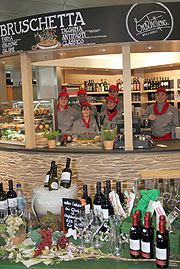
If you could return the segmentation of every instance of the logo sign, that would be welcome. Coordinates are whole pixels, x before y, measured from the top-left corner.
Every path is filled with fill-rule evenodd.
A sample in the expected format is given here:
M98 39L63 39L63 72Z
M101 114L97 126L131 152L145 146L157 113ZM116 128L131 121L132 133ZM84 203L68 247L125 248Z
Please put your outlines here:
M129 34L133 40L137 42L144 41L148 41L165 40L168 38L172 31L173 27L173 19L172 15L170 11L166 6L161 3L154 3L150 4L136 4L132 6L128 13L126 17L126 27Z

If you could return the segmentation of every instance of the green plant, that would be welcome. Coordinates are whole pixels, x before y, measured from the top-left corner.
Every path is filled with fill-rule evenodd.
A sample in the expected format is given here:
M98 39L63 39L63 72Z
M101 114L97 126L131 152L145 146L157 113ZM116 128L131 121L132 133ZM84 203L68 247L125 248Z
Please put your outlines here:
M101 128L101 137L102 141L111 141L116 139L117 134L117 130L116 126L113 130L112 128L111 130L110 123L106 129L103 125Z
M57 136L59 135L59 131L54 131L56 130L51 131L45 130L43 134L43 136L49 140L56 140Z

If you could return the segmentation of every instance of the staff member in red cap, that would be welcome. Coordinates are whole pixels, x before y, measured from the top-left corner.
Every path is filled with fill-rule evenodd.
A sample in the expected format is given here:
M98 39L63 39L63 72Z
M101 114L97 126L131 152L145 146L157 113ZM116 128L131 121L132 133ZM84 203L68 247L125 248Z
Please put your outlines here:
M178 113L176 108L168 103L167 100L167 96L166 89L162 87L158 88L155 94L156 100L155 104L148 106L146 111L143 116L143 119L147 118L150 120L152 133L152 137L154 140L158 140L175 139L175 127L180 125L179 124Z
M116 105L116 101L114 97L110 96L109 95L106 99L106 103L107 109L104 111L100 113L100 125L102 125L106 127L107 128L110 123L111 128L115 128L117 124L117 119L121 117L121 113L117 110Z
M68 106L68 100L69 96L67 92L62 92L59 94L58 101L59 102L57 107L58 109L58 129L61 129L61 131L64 135L65 134L72 132L72 130L74 119L74 112L72 108Z
M109 96L111 96L115 98L116 106L117 110L121 112L123 112L123 101L118 98L118 90L119 90L117 86L115 85L111 85L109 88ZM107 105L108 104L104 103L101 108L101 112L106 111L107 109Z
M77 98L79 102L79 103L72 106L72 108L76 111L76 115L74 116L77 118L81 118L81 106L83 103L88 102L88 98L86 90L85 91L82 87L77 93ZM97 116L97 110L95 106L91 105L90 104L91 110L91 116L95 117L94 116L98 117Z
M98 128L97 123L94 117L92 117L91 112L91 105L89 103L85 102L81 105L81 118L78 119L74 122L73 127L73 133L76 134L90 134L98 131Z

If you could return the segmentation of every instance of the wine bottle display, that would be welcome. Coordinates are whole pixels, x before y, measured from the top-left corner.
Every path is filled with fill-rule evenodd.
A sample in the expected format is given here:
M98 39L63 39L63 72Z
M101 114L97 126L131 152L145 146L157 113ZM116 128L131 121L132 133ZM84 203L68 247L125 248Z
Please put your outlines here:
M165 232L165 223L162 221L160 221L159 224L159 233L157 234L156 241L156 263L157 267L162 268L167 268L169 263L169 240L167 234Z
M141 241L141 254L143 258L148 259L152 259L154 256L154 240L153 235L150 228L150 218L147 216L145 216L144 219L144 226L142 230Z
M3 183L0 183L0 222L4 222L3 221L6 217L8 214L8 207L6 194L3 189Z
M70 164L71 160L70 158L67 158L66 163L66 167L62 170L61 181L60 186L64 187L65 188L69 188L71 184L71 180L72 172L70 168Z
M83 186L83 194L82 199L85 199L86 203L85 208L85 213L88 214L89 214L92 208L92 201L90 197L88 195L87 186L85 183Z
M8 209L9 216L10 215L17 215L17 195L15 191L13 189L13 181L11 180L8 181L9 185L9 191L7 193Z
M51 164L51 168L50 169L46 174L44 183L44 187L47 188L49 187L49 183L50 175L52 171L55 164L55 161L52 161Z
M102 200L104 196L101 192L101 182L97 182L96 189L96 193L94 197L94 214L97 215L98 211L101 211L101 208Z
M138 216L135 214L132 215L133 223L133 224L130 230L130 253L131 257L135 258L139 258L141 255L140 238L141 238L140 234L140 229L138 223Z
M57 165L54 165L53 169L50 175L49 184L49 191L56 190L58 190L59 184L57 176Z

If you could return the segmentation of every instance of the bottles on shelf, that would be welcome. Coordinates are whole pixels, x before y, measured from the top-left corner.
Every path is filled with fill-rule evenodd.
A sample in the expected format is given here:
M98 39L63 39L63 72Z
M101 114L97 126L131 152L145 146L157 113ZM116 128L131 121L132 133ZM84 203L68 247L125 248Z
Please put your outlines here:
M49 191L56 190L58 190L59 184L58 178L57 175L57 165L54 165L52 170L50 174L49 183Z
M0 223L3 222L3 221L6 217L8 214L8 208L7 197L5 191L3 189L3 183L0 183Z
M62 171L61 179L60 183L60 187L61 186L65 188L69 188L71 184L71 180L72 172L70 168L70 164L71 160L70 158L67 158L66 162L66 166Z
M167 268L169 263L169 239L165 231L165 223L164 221L160 221L159 224L159 232L157 233L156 242L156 263L157 267L162 268Z
M8 214L13 216L16 215L17 215L17 195L13 188L13 181L11 180L8 181L9 185L9 191L7 193L8 209Z
M130 254L132 258L139 258L141 255L141 246L140 242L141 238L141 234L140 229L138 223L138 216L135 214L133 214L132 217L132 226L130 230Z
M82 199L85 199L86 204L85 207L85 213L88 214L91 212L92 206L92 201L90 197L88 195L87 186L85 183L83 186L83 194Z
M134 77L132 81L131 82L132 84L131 89L134 91L140 91L140 81L138 77Z
M144 79L144 90L154 90L160 87L164 87L166 89L170 89L171 87L170 81L169 77L161 78L161 77L159 78L148 78Z
M107 79L101 79L101 81L99 82L95 82L94 79L92 80L84 81L83 86L84 84L84 89L88 92L101 92L108 91L109 89L109 83L105 80Z
M152 259L154 256L154 240L152 232L150 226L150 218L147 216L145 216L144 219L144 226L142 230L141 239L141 256L146 259Z
M94 214L97 215L99 210L100 212L101 210L101 208L102 200L104 196L101 191L101 182L97 182L96 189L96 193L94 197Z
M47 188L49 187L49 183L50 175L52 171L55 164L55 161L51 161L51 166L49 171L47 172L45 176L44 187Z

